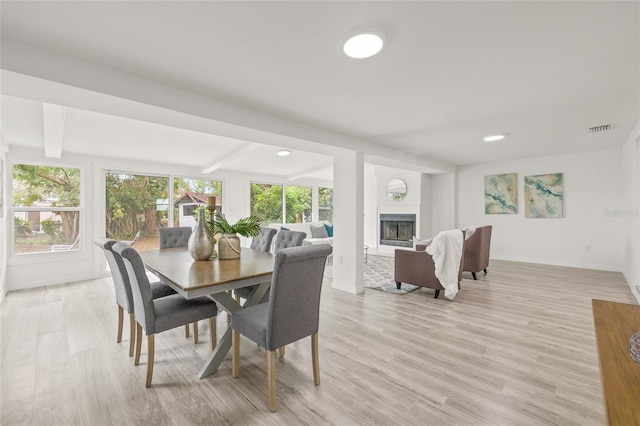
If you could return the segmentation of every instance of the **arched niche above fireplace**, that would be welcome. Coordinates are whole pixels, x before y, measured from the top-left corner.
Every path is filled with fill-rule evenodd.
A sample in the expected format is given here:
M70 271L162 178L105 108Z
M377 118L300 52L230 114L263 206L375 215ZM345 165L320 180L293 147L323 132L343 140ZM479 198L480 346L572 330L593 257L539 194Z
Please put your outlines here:
M406 195L407 191L407 187L405 182L401 179L394 178L390 180L387 184L386 190L387 196L390 200L395 201L400 201L404 199Z

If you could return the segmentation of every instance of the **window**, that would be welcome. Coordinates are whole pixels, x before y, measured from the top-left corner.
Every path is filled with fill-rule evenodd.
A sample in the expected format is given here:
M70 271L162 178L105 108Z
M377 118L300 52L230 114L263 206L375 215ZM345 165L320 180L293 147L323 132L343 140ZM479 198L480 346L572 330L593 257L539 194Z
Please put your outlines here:
M285 186L286 223L292 223L311 222L312 216L312 191L311 187Z
M175 208L174 221L174 226L195 226L194 210L200 205L207 206L210 200L212 203L214 199L209 197L215 197L216 212L222 212L222 182L218 181L184 178L174 178L174 204Z
M169 185L169 177L158 176L137 175L113 172L114 173L106 173L106 237L118 240L133 240L136 233L140 231L141 235L135 245L136 250L149 250L159 247L158 236L158 228L169 223L167 204Z
M333 210L333 188L323 187L318 187L318 198L319 216L319 220L325 220L332 224Z
M80 188L80 169L76 168L22 164L13 165L12 182L13 193L12 206L14 219L13 246L14 253L20 254L78 250L79 246L81 203Z
M257 216L261 219L261 223L265 225L269 223L277 222L282 223L283 213L283 185L276 185L256 183L251 183L251 215Z
M289 223L310 222L312 218L312 191L311 187L303 187L276 185L257 183L251 183L251 214L260 218L262 223L266 224L275 222L280 223L284 222Z

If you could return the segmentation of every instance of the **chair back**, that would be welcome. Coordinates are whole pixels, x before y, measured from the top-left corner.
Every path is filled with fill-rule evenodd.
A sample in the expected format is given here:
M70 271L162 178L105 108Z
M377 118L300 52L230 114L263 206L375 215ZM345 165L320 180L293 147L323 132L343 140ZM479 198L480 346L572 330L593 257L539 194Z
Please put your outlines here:
M123 308L128 313L133 313L133 299L131 287L126 268L121 256L113 251L113 246L117 241L106 238L99 238L94 241L95 244L102 249L106 258L112 277L115 289L117 304Z
M153 301L153 295L143 262L136 250L126 243L119 242L113 245L113 251L121 256L127 272L133 297L134 311L136 321L143 327L148 335L155 334L155 307Z
M488 267L489 263L491 236L492 230L492 225L478 227L470 238L465 241L464 260L464 271L478 272Z
M251 249L257 250L265 252L269 252L271 248L273 238L277 232L277 230L273 228L263 227L258 235L254 237L250 245Z
M307 235L305 232L293 231L282 230L278 232L274 246L274 253L277 253L280 249L286 248L302 246L303 241L306 239Z
M168 227L164 228L159 228L159 248L162 249L180 247L185 247L188 245L188 241L192 231L192 227Z
M332 246L325 244L321 244L280 249L276 254L270 292L267 320L266 350L274 350L318 332L320 297L325 266L327 257L332 251Z

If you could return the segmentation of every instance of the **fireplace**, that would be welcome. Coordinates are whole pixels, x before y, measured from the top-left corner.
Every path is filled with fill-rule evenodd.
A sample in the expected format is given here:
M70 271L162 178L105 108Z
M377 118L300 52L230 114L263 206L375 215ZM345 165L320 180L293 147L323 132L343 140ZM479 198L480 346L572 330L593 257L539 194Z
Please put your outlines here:
M416 216L415 214L380 214L380 244L384 245L404 247L413 247L413 242L412 238L415 234Z

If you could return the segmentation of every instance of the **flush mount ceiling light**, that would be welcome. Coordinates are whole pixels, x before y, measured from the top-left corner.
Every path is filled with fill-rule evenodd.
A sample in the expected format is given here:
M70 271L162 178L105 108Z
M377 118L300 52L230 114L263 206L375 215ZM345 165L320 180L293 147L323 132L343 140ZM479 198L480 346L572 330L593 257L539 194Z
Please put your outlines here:
M362 32L357 34L350 36L344 44L343 49L344 53L351 58L360 59L368 58L373 56L380 52L384 43L381 36L370 32Z
M282 151L278 151L277 155L280 156L288 156L292 153L291 152L290 150L280 150Z
M486 142L493 142L504 139L506 135L502 134L495 134L497 135L492 135L484 137L483 140Z

